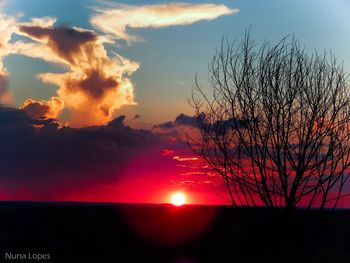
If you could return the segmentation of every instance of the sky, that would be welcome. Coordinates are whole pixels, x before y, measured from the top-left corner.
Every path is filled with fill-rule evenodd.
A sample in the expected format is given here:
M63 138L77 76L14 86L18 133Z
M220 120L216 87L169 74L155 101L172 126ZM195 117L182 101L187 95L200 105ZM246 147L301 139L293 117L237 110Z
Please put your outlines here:
M339 60L344 60L346 69L350 69L350 56L348 50L348 44L350 40L350 18L348 14L350 4L347 0L328 1L324 0L296 1L257 1L252 0L242 1L184 1L190 5L210 4L223 5L234 12L230 14L222 15L210 21L205 19L184 25L165 26L158 28L127 28L126 33L140 39L127 43L124 39L120 39L113 44L104 44L105 48L109 54L116 53L139 64L139 68L129 77L133 84L136 105L125 105L117 110L113 115L126 114L130 120L137 113L143 117L129 124L139 127L150 127L154 124L164 122L175 118L180 112L191 113L191 109L187 102L197 72L202 83L206 83L207 65L220 43L220 38L224 36L231 40L242 36L247 28L251 28L252 37L259 43L265 40L276 42L285 36L294 34L306 48L311 50L316 49L321 52L325 49L331 49ZM95 31L99 35L110 34L95 27L91 22L98 8L105 8L114 9L110 5L125 4L137 7L156 4L171 5L170 1L127 1L123 2L83 1L71 1L61 0L54 3L40 0L28 1L21 1L9 0L3 5L3 11L7 14L15 15L21 13L20 21L27 21L34 17L42 17L49 16L57 19L55 25L75 26ZM57 90L57 86L41 82L36 75L45 72L64 72L63 68L57 65L40 60L18 55L9 55L4 58L5 66L10 74L9 88L13 94L13 105L18 106L22 105L29 97L38 100L46 100L55 95Z
M34 0L30 1L6 0L1 2L0 31L0 102L5 106L0 112L2 144L6 146L0 149L2 172L0 176L0 199L25 200L156 202L166 202L169 192L180 190L191 192L192 203L227 203L226 199L218 195L222 187L218 181L214 190L216 179L201 161L178 138L181 129L194 129L191 117L194 113L188 102L196 74L203 85L207 85L208 65L223 36L230 40L242 38L246 30L250 29L252 37L258 44L268 40L275 44L284 36L295 36L307 50L322 52L331 50L339 61L343 61L345 70L350 72L350 15L350 2L346 0L291 0L275 1L271 0L199 1L122 1L64 0L56 1Z

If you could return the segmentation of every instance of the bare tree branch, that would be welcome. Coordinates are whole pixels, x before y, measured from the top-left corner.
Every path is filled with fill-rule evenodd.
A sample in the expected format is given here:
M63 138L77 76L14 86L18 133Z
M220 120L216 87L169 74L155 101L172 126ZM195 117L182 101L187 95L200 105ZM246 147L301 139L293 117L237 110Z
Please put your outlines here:
M299 41L289 37L283 38L276 46L266 42L259 49L247 32L241 43L231 43L223 38L220 46L209 65L210 95L206 94L205 88L200 85L196 76L190 103L195 110L201 135L199 140L192 139L188 141L192 149L201 155L211 168L221 175L227 187L233 205L256 206L259 202L270 208L283 206L292 209L300 203L309 208L317 206L322 210L329 203L337 206L349 174L350 158L350 104L348 76L332 54L321 54L315 53L310 56L300 46Z

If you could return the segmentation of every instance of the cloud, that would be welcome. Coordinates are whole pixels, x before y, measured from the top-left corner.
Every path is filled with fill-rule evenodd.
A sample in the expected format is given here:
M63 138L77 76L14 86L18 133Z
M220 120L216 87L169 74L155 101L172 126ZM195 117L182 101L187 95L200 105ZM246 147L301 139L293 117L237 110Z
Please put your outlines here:
M57 119L59 114L63 109L64 108L64 104L62 100L58 97L53 96L50 100L46 101L38 101L31 99L27 99L24 103L20 108L21 109L29 116L34 119L48 119L50 118Z
M195 128L198 128L199 124L199 120L200 121L205 119L205 114L203 113L200 114L199 118L196 116L189 116L183 113L181 113L176 117L174 121L169 121L156 125L154 125L154 128L165 129L174 129L181 126L187 126Z
M200 128L200 124L203 123L210 126L208 128L210 127L215 130L220 130L224 131L227 129L236 129L247 128L248 120L232 118L225 120L220 120L210 123L210 118L209 120L204 112L201 112L198 117L196 116L190 116L182 113L177 116L174 121L170 121L156 125L154 125L154 128L165 129L174 129L178 127L185 126L196 128Z
M167 4L135 6L127 5L114 5L108 9L94 9L98 13L91 18L92 25L108 35L98 36L94 31L76 27L69 28L64 26L54 27L57 18L48 16L37 18L33 18L27 22L20 21L23 15L9 16L5 14L0 14L0 104L10 105L12 101L12 95L8 88L9 74L3 64L3 57L12 54L19 54L30 57L61 65L68 71L64 73L41 73L37 77L44 82L58 86L57 95L46 101L37 101L29 97L20 108L32 117L59 118L63 108L67 109L65 117L72 127L77 127L106 124L110 121L118 109L126 105L135 105L134 86L129 77L140 67L139 63L112 52L110 56L104 46L106 42L111 43L116 39L120 38L128 41L137 40L137 36L131 36L126 32L126 28L157 28L178 25L187 25L202 20L211 20L223 15L233 14L239 10L231 9L224 5L205 4L172 3ZM11 41L13 34L20 35L19 40Z
M27 115L25 111L12 108L0 107L0 165L1 169L0 178L0 184L13 193L13 199L19 199L24 193L34 193L37 199L46 200L45 191L49 190L47 194L49 198L55 198L55 194L63 194L73 188L73 192L86 187L98 189L100 185L107 185L118 180L122 174L123 169L139 154L144 154L151 148L157 145L158 140L150 131L131 129L123 124L124 117L119 117L108 125L82 128L61 127L52 119L36 120Z
M187 126L198 127L198 121L199 121L197 117L195 116L189 116L185 114L181 113L181 114L177 116L174 123L176 124L174 125L183 125ZM200 119L204 119L206 114L202 113L201 112Z
M57 163L64 160L61 166L71 162L75 165L81 164L86 165L88 160L93 160L97 162L127 156L133 148L141 148L147 145L153 145L158 139L149 131L138 129L132 129L124 124L125 116L120 116L111 121L108 125L74 128L67 126L60 128L57 125L55 129L44 129L56 122L53 119L39 120L28 115L25 109L18 109L0 106L0 142L2 146L0 150L0 163L6 163L11 157L10 152L4 153L3 149L11 149L11 152L16 156L15 160L19 161L22 158L28 161L53 162ZM35 128L40 124L42 128Z
M107 34L111 34L114 38L126 40L127 42L138 41L142 39L136 35L131 35L127 32L127 28L159 28L180 25L188 25L203 20L213 20L224 15L230 15L238 12L238 9L232 9L222 4L201 4L179 3L167 3L169 4L148 5L138 6L119 4L111 8L93 8L98 13L90 19L90 23L96 28Z
M40 58L52 62L60 63L66 65L70 71L61 74L49 73L39 74L39 78L44 82L59 86L57 93L59 98L72 113L69 121L71 125L76 127L80 126L105 124L110 120L114 112L122 106L135 104L134 97L134 87L130 80L126 77L138 69L139 64L116 54L112 59L108 57L107 52L98 37L94 32L78 28L56 27L56 28L28 25L21 25L18 33L28 37L37 43L27 43L19 42L14 44L19 53L32 57ZM34 49L38 51L41 49L45 52L33 52ZM28 45L33 48L28 50Z
M3 63L4 57L10 54L20 53L16 46L10 43L11 38L14 33L18 32L18 21L19 15L15 16L9 16L0 12L0 104L8 105L12 105L12 93L8 90L9 80L9 74L6 68ZM25 25L32 26L32 25L49 26L54 23L55 19L50 17L44 17L42 18L34 18L29 22L25 23ZM5 2L5 1L0 1L0 11ZM39 54L38 50L29 49L35 51ZM27 46L23 48L29 48Z
M188 136L196 138L199 138L200 134L198 119L196 116L191 116L181 113L176 117L174 121L169 121L155 125L153 126L152 131L153 133L157 134L165 139L169 141L180 141L187 142ZM201 112L200 116L201 120L205 120L205 114Z
M62 105L70 111L69 120L70 124L76 127L80 126L104 124L111 120L113 113L122 106L135 104L133 83L127 77L138 69L139 63L130 60L114 53L113 57L109 57L103 45L105 38L97 35L92 31L80 28L53 27L57 18L49 17L33 18L28 22L19 22L21 15L11 16L0 14L0 104L10 105L12 101L12 95L8 88L9 74L3 64L4 57L11 54L19 54L44 60L50 63L62 65L68 72L61 74L43 73L38 76L41 80L58 86L57 95L47 101L36 101L30 98L20 107L33 117L40 115L57 118L62 109L55 103L60 99ZM20 40L9 42L14 34L22 36Z
M173 122L171 121L167 121L169 122L166 122L156 125L153 126L153 128L166 129L171 129L175 128L175 126Z
M78 58L75 56L80 55L85 51L82 50L86 44L95 42L97 38L95 34L89 31L81 31L76 29L63 27L52 28L40 26L26 25L19 25L19 31L34 40L41 42L49 47L54 52L52 53L65 61L70 65L75 66L79 64Z
M57 20L55 17L45 16L44 17L36 18L38 17L31 18L29 22L24 22L18 23L18 26L39 27L50 27L54 25Z

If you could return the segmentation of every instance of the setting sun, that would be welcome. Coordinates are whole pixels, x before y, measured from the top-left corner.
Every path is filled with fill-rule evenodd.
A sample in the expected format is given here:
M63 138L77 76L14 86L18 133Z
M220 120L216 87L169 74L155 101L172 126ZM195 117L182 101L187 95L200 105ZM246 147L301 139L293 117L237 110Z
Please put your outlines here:
M180 192L178 192L174 193L171 197L171 203L176 206L180 206L184 204L185 204L186 200L186 198L184 194Z

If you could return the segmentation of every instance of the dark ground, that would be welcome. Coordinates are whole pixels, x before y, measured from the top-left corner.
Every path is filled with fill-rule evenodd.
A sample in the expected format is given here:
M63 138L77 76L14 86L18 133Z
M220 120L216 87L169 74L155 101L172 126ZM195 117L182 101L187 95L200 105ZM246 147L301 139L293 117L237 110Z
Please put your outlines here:
M5 252L18 253L37 253L50 254L50 260L41 260L40 262L157 262L190 263L201 262L330 262L350 262L350 211L325 212L321 213L314 211L306 215L304 211L299 210L291 213L281 210L252 209L206 206L189 206L175 207L168 205L135 205L71 203L19 203L1 202L0 207L0 262L39 262L32 260L5 260Z

